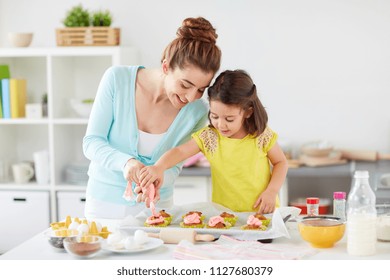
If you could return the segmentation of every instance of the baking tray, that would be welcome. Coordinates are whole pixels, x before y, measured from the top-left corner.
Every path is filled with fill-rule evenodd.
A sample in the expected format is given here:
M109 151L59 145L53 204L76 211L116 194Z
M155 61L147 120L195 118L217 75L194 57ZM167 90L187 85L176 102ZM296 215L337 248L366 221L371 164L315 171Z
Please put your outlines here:
M183 215L190 211L200 211L205 217L204 221L206 224L210 217L218 215L225 211L236 215L238 219L235 226L228 229L192 228L199 234L211 234L216 238L222 235L227 235L242 240L265 240L264 243L275 238L284 237L290 238L289 233L282 218L289 217L295 217L299 215L300 209L293 207L285 207L277 208L273 214L266 214L266 218L271 218L271 222L266 231L250 230L242 230L241 226L246 224L246 220L249 215L254 214L254 212L234 212L219 205L214 203L196 203L180 206L176 206L164 210L173 216L172 222L168 227L173 229L177 228L178 229L187 230L179 226ZM122 221L118 229L128 235L132 235L137 230L142 230L155 233L159 232L161 228L157 227L145 227L144 224L145 220L151 215L150 209L146 209L135 217L129 216Z

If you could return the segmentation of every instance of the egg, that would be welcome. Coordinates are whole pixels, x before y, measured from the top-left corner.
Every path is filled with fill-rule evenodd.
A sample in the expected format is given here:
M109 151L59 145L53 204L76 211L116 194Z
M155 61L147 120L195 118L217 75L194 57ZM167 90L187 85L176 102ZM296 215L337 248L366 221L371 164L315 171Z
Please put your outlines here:
M69 231L70 230L77 230L80 224L78 222L74 221L68 226Z
M80 235L87 234L88 234L89 230L89 228L88 224L83 223L81 224L77 227L77 229Z
M134 242L138 245L142 245L148 242L149 240L149 238L146 232L142 230L136 230L134 233Z
M135 243L134 238L135 237L130 236L126 238L125 237L124 244L125 249L130 250L135 249L139 246Z
M107 239L107 244L113 246L117 244L121 243L124 238L124 236L119 232L115 232L111 234L110 234Z

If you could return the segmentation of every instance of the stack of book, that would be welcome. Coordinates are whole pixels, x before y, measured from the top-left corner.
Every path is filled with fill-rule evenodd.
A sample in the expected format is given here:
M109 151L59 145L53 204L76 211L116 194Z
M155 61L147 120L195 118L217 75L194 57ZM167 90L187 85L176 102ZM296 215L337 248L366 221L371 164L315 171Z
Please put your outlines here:
M5 119L10 118L22 118L26 117L25 110L27 98L27 86L26 79L15 78L11 78L9 69L8 65L0 65L0 117Z

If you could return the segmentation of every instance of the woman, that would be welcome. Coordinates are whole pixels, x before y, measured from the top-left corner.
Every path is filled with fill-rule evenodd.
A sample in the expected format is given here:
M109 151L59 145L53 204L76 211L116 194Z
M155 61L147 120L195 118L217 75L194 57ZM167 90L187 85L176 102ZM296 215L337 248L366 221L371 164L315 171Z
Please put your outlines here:
M221 52L216 43L217 35L212 25L205 18L186 18L177 32L177 38L168 45L163 53L160 69L146 69L142 66L114 66L107 70L100 83L83 142L84 155L91 161L88 173L89 176L85 214L88 219L99 218L123 218L130 214L135 215L144 208L144 204L138 204L134 201L129 202L122 197L128 181L132 183L133 190L139 183L139 172L144 166L153 164L166 151L187 141L191 134L206 124L208 111L207 104L200 99L220 66ZM173 184L181 169L181 165L177 165L165 172L164 183L159 191L160 197L157 207L170 207L173 203Z

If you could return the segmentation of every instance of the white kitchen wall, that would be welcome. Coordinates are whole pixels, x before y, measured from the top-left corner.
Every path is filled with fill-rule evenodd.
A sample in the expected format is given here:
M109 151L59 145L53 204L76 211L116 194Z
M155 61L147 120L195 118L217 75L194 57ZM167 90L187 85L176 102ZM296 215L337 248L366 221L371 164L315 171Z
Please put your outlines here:
M67 0L0 0L0 47L8 47L7 35L9 31L34 31L34 39L31 47L55 46L55 27L62 27L61 21L70 8L80 3L89 10L108 9L114 14L113 26L121 27L122 45L135 45L140 51L140 61L147 67L158 67L161 53L169 41L175 37L175 31L186 16L205 16L216 27L219 35L218 43L223 52L222 69L239 68L247 70L252 76L260 91L260 96L269 113L271 127L280 134L281 139L288 140L296 147L305 142L325 138L338 147L377 150L390 153L390 1L386 0L231 0L199 0L195 1L177 0L154 1L150 0Z

